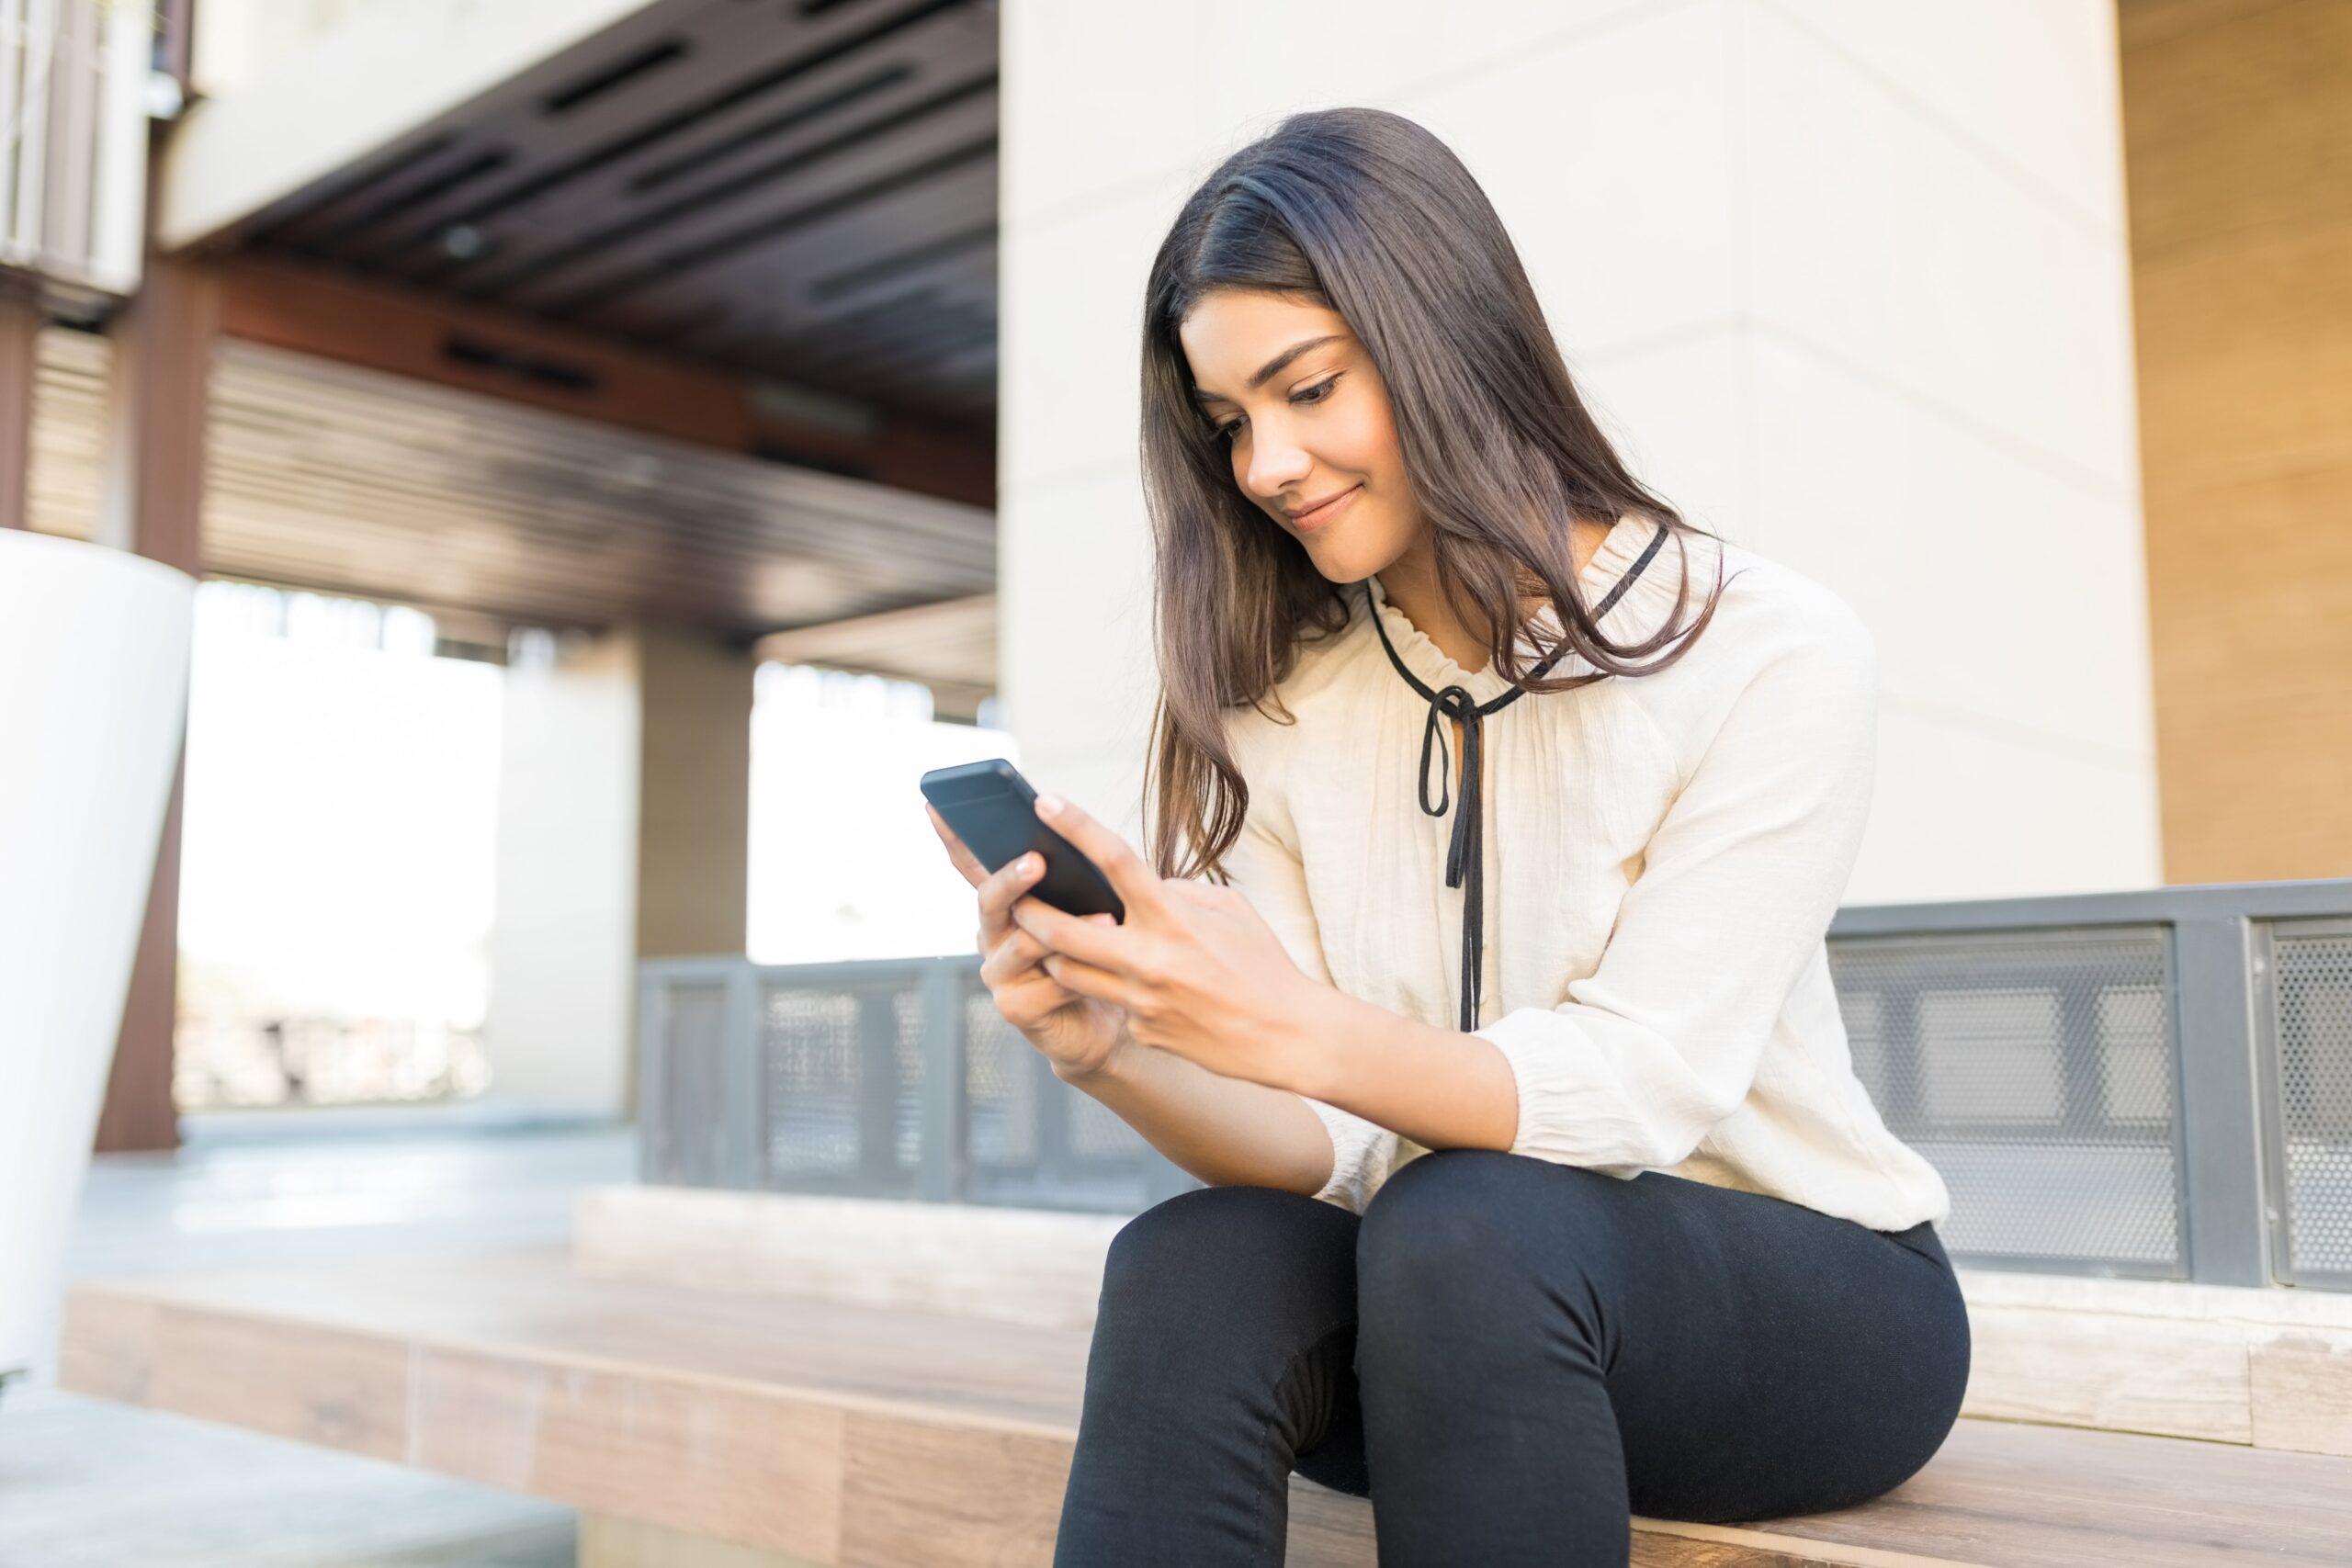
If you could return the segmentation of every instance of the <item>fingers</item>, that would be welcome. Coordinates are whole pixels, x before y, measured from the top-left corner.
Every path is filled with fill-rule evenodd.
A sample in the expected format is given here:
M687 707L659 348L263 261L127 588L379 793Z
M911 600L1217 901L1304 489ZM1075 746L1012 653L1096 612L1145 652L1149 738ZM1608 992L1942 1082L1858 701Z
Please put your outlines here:
M1074 916L1032 897L1016 899L1011 914L1014 923L1057 953L1067 955L1092 967L1125 974L1134 969L1146 939L1135 931L1122 929L1105 914L1102 918Z
M929 801L925 802L926 814L958 871L978 889L982 922L977 942L980 951L987 952L1011 925L1009 911L1011 905L1043 874L1043 866L1033 853L1021 856L992 873L974 856Z
M981 977L1001 982L1014 977L1021 969L1054 953L1054 950L1017 925L1008 927L1006 935L990 948L981 968ZM1110 916L1088 916L1088 921L1110 922Z
M1064 987L1039 961L1051 959L1051 953L1017 931L985 960L979 976L996 1005L1000 1016L1017 1028L1029 1029L1078 998L1077 994Z
M1039 969L1065 991L1131 1009L1134 994L1129 981L1117 972L1091 965L1065 952L1048 952L1039 962Z
M1000 1013L1017 1025L1032 1021L1081 996L1125 1006L1129 999L1129 987L1123 977L1050 949L1016 925L1004 939L987 951L978 976L998 1002Z
M992 992L1018 979L1024 971L1035 967L1050 950L1016 926L1010 929L1009 933L987 951L979 971L979 978ZM1051 977L1040 969L1039 974L1050 983Z
M1042 863L1033 852L1015 858L994 873L985 875L978 885L978 901L982 919L978 942L983 953L997 943L1014 924L1011 912L1014 904L1025 896L1045 873Z
M1125 905L1148 905L1159 899L1160 877L1122 838L1091 818L1073 803L1062 800L1057 812L1039 811L1040 819L1072 844L1102 871Z
M1014 903L1027 894L1043 874L1043 865L1035 852L1027 852L1008 863L983 881L978 889L980 908L986 917L1001 917L1007 915Z
M976 948L986 956L999 950L1009 931L1020 929L1012 912L1044 875L1045 866L1035 852L1024 853L991 874L958 838L934 807L925 801L925 813L957 869L976 889L982 921L976 934ZM1133 886L1146 887L1146 897L1158 890L1159 881L1123 841L1073 807L1067 807L1053 820L1057 829L1084 853L1089 850L1081 836L1092 842L1096 850L1122 865ZM1057 933L1080 930L1080 942L1094 942L1093 931L1115 931L1119 921L1106 912L1082 917L1071 916L1032 897L1027 906L1035 914L1028 935L1043 948L1062 945ZM1076 955L1102 966L1114 948L1096 943ZM1132 905L1134 897L1123 891L1123 899Z

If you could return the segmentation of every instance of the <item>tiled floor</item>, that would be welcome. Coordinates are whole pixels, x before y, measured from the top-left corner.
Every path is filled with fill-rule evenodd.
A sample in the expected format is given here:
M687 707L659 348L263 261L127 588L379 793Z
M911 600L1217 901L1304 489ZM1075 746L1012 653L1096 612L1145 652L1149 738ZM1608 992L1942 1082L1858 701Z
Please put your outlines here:
M0 1568L570 1568L577 1521L570 1510L360 1459L28 1386L0 1400ZM633 1179L634 1140L628 1131L431 1111L194 1122L178 1156L102 1158L89 1177L68 1263L76 1276L237 1267L560 1243L569 1235L571 1198L581 1187Z
M0 1568L571 1568L577 1525L572 1511L384 1464L220 1427L35 1389L11 1395L0 1411Z

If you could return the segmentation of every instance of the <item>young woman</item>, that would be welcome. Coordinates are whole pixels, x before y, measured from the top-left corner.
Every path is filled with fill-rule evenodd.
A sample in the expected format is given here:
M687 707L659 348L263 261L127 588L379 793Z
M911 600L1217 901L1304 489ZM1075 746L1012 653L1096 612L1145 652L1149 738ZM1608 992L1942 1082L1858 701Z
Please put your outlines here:
M1138 1215L1112 1245L1057 1551L1059 1568L1281 1563L1291 1472L1371 1498L1383 1564L1625 1564L1632 1513L1715 1522L1824 1510L1878 1495L1926 1463L1955 1421L1970 1360L1965 1308L1934 1226L1949 1205L1936 1171L1888 1132L1853 1073L1823 942L1863 832L1874 767L1875 650L1856 615L1822 586L1691 526L1629 474L1581 402L1508 237L1472 176L1425 129L1385 111L1301 113L1224 163L1186 203L1153 263L1145 317L1143 445L1157 550L1159 674L1152 863L1071 805L1041 798L1040 812L1109 874L1128 918L1073 919L1024 894L1035 864L989 874L932 818L978 896L983 976L1001 1012L1076 1083L1207 1184Z

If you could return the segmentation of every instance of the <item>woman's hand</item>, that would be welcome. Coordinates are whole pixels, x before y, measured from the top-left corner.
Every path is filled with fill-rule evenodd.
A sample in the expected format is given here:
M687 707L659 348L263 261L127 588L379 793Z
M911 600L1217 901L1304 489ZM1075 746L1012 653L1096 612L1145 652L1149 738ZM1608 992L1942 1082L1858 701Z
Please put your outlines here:
M1309 1056L1321 1043L1317 1019L1324 1003L1338 994L1299 970L1272 929L1240 892L1204 882L1160 878L1124 840L1071 804L1040 796L1039 816L1101 869L1125 905L1125 924L1071 916L1033 897L1019 900L1011 911L1017 928L1050 951L1039 966L1067 991L1115 1006L1125 1013L1127 1033L1136 1043L1168 1050L1221 1075L1288 1089L1308 1080Z
M1038 964L1049 952L1037 939L1012 923L1011 910L1043 873L1034 854L1017 858L991 874L926 800L925 809L958 871L978 889L980 919L976 946L985 959L979 972L1001 1016L1048 1058L1057 1076L1071 1080L1100 1070L1109 1060L1125 1032L1125 1019L1117 1006L1066 989ZM1089 918L1111 926L1111 915Z

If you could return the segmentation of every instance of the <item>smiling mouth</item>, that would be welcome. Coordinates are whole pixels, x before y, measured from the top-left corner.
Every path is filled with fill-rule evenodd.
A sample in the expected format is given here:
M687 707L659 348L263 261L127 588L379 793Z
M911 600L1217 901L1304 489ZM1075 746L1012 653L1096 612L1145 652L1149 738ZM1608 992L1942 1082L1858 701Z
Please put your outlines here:
M1361 485L1352 487L1311 510L1289 516L1287 520L1294 528L1301 530L1311 530L1330 520L1361 489Z

